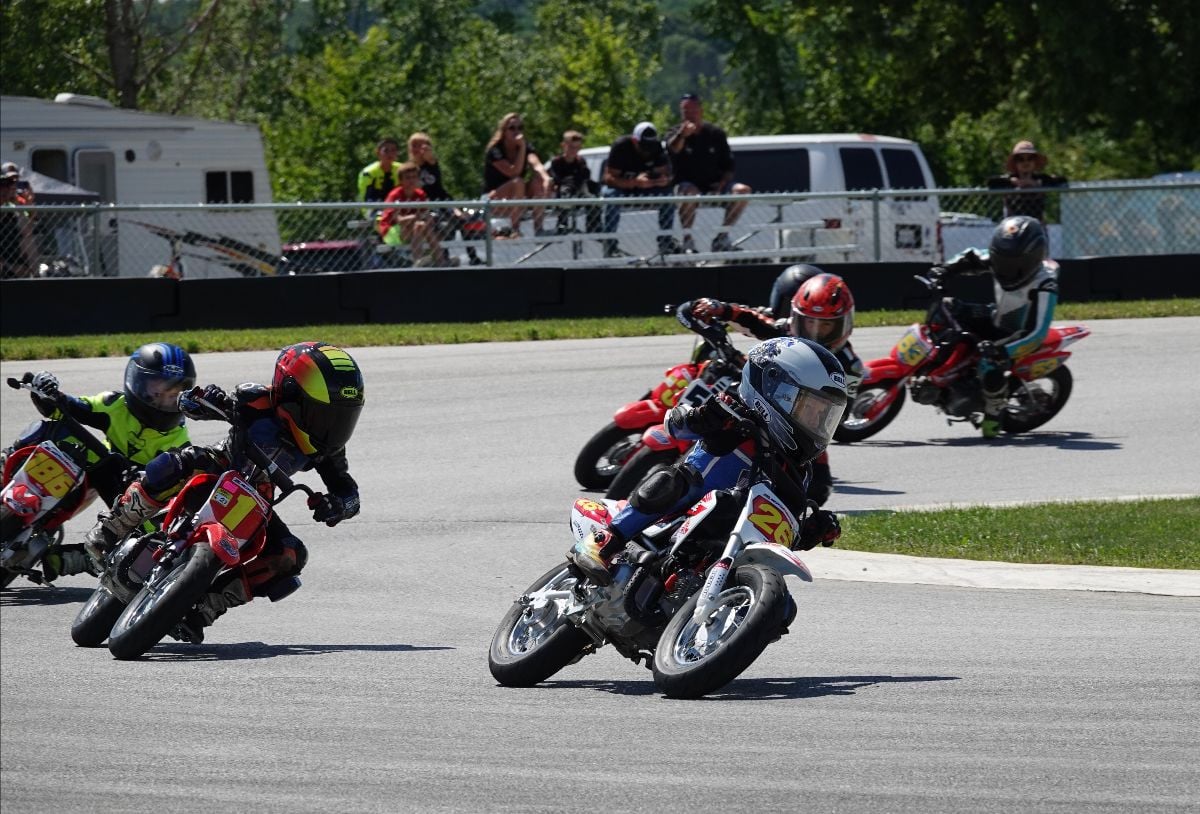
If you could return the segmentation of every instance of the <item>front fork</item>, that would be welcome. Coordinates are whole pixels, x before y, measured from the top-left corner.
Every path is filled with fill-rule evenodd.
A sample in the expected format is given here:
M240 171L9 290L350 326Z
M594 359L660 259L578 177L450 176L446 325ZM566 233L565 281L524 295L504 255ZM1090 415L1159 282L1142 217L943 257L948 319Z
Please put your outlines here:
M697 625L703 625L719 604L717 599L724 589L736 557L744 547L744 543L739 533L733 532L721 556L711 568L698 597L692 620Z

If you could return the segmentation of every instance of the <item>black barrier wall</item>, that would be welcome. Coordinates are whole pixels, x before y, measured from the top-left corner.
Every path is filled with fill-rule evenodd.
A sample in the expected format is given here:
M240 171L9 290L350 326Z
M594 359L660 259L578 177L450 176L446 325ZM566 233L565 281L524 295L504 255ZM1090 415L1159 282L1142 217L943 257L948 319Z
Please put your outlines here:
M244 279L183 280L139 278L15 280L0 281L0 332L8 336L77 334L371 323L444 322L660 314L664 305L705 296L754 305L765 304L782 265L608 268L591 270L554 268L414 270ZM1076 259L1061 261L1060 292L1061 302L1200 297L1200 255ZM924 307L926 290L911 278L928 269L922 264L825 264L821 267L846 277L860 310ZM989 278L958 280L954 294L975 299L991 298Z

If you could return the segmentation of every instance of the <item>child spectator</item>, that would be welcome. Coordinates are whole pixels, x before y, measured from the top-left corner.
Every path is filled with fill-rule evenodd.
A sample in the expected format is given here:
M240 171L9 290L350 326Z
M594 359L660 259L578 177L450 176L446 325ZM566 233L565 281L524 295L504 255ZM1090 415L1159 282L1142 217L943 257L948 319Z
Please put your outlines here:
M428 210L412 208L388 208L382 210L377 220L377 229L384 243L390 245L409 245L414 266L431 266L435 264L441 250L434 226ZM422 187L420 169L413 162L406 162L398 167L400 185L388 193L385 203L408 203L429 201Z

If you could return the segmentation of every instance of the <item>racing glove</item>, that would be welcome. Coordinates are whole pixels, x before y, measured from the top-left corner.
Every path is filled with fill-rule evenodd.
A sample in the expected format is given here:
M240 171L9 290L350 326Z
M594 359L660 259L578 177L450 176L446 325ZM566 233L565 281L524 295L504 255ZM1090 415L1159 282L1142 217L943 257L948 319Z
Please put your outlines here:
M308 498L308 507L313 510L313 519L317 522L322 522L331 527L335 526L341 521L352 517L359 513L360 503L357 494L343 497L329 494L319 494Z
M21 378L22 383L28 384L33 388L30 393L32 402L39 413L46 417L51 416L57 408L56 399L60 392L59 387L59 381L54 374L46 371L40 371L36 373L26 372Z
M806 551L815 548L818 544L827 547L832 546L841 535L841 528L835 513L827 510L814 510L803 522L799 537L792 549Z
M954 257L945 264L943 276L949 276L958 273L968 273L988 270L990 264L972 249L967 249Z
M182 412L189 418L196 420L226 420L226 413L233 412L236 406L234 400L218 385L211 384L204 387L196 386L180 396L179 405Z
M722 301L710 298L703 298L693 302L691 309L692 316L697 320L708 323L715 321L727 321L733 316L733 307L729 304Z

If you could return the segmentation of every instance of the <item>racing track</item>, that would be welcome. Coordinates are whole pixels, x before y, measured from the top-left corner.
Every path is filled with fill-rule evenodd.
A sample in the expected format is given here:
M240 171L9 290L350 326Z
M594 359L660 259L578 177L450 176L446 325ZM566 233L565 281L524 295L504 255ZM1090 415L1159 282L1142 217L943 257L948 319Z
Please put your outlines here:
M93 580L69 577L54 592L24 583L2 599L0 623L0 794L5 812L159 811L611 811L1034 812L1194 810L1200 803L1200 600L1130 593L1000 590L825 580L806 586L789 579L802 609L794 631L719 695L696 703L664 700L646 670L603 650L534 690L497 688L486 668L486 645L507 603L566 549L574 453L620 402L634 396L689 350L687 337L355 350L366 371L370 401L349 452L363 491L364 514L334 531L310 523L297 497L281 508L313 552L302 591L276 607L262 600L222 618L199 648L167 642L142 662L124 663L72 645L66 630ZM837 508L1197 493L1200 447L1194 428L1200 383L1167 348L1200 348L1200 318L1094 322L1094 335L1074 346L1075 392L1063 413L1040 432L992 445L912 404L875 440L833 451ZM198 356L201 378L226 385L267 377L273 353ZM123 359L54 361L68 392L94 393L119 382ZM23 395L2 387L0 433L7 444L34 413ZM858 331L855 345L865 358L882 353L900 333L893 328ZM220 427L206 423L193 434L200 442L218 439ZM37 365L4 363L5 378Z

